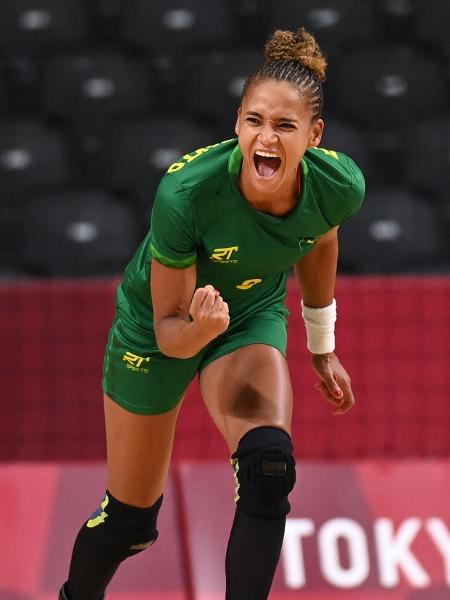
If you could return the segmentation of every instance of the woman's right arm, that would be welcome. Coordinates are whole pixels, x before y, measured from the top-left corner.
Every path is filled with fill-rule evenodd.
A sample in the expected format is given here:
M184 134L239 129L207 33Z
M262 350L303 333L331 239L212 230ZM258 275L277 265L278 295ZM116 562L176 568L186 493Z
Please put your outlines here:
M152 258L151 277L150 285L153 308L155 334L160 351L169 357L185 359L195 356L203 347L227 329L229 322L228 304L223 300L218 291L211 285L196 289L196 265L183 269L178 269L165 266Z

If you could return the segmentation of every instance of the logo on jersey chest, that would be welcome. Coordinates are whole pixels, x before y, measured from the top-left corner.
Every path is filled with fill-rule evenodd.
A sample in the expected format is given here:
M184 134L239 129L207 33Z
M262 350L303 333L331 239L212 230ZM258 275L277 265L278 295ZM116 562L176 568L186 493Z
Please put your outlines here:
M236 288L242 290L246 290L250 289L255 285L262 282L262 278L254 278L252 279L247 279L245 280L241 283L237 285L236 284Z
M233 246L231 247L215 248L212 254L209 258L215 263L230 264L237 264L238 262L237 258L235 258L235 254L239 251L239 246Z

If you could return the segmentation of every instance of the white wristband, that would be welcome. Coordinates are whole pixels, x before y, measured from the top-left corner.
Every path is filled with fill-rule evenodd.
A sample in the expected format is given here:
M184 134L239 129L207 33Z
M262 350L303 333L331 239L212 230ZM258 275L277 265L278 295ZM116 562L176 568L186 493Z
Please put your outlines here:
M323 354L333 352L335 348L335 337L334 332L337 313L336 308L336 302L334 298L332 304L322 308L312 308L304 305L303 299L301 303L302 307L302 315L305 322L307 337L307 347L310 352L314 354Z

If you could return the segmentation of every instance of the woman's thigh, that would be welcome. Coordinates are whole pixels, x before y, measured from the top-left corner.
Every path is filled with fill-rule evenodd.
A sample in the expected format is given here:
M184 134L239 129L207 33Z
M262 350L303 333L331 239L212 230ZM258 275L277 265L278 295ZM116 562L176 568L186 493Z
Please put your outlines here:
M167 477L171 454L176 423L181 403L171 410L162 414L150 415L143 415L130 412L112 400L104 394L104 403L107 445L108 483L108 489L115 498L127 504L140 507L149 507L159 498L163 491Z
M249 430L259 426L268 425L281 428L290 433L292 416L292 389L286 360L279 350L267 344L253 344L240 348L209 363L201 372L200 385L203 399L211 417L228 444L231 453L235 452L240 438Z

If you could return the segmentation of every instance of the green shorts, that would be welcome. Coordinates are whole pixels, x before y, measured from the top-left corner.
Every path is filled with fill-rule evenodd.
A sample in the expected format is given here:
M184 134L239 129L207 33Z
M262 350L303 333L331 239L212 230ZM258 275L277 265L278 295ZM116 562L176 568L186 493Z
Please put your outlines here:
M287 310L283 307L275 307L258 312L240 323L230 327L226 332L211 342L194 357L187 359L180 359L168 357L160 352L156 344L156 340L150 336L145 348L135 341L120 316L116 317L110 331L105 354L102 383L104 393L127 410L140 414L159 414L169 411L181 401L190 383L203 368L218 358L250 344L266 344L276 348L285 356L287 344Z

